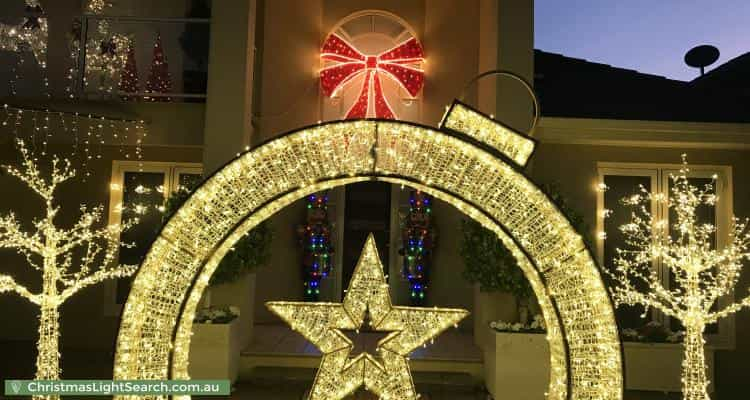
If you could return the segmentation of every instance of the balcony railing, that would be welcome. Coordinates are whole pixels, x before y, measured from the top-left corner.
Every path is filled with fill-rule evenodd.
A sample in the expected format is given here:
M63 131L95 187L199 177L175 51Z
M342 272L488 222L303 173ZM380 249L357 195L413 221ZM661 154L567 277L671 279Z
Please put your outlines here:
M145 17L84 15L81 20L81 39L72 53L76 58L72 72L74 95L90 99L118 99L132 101L180 101L203 102L206 96L207 73L209 46L210 19L196 18L149 18Z

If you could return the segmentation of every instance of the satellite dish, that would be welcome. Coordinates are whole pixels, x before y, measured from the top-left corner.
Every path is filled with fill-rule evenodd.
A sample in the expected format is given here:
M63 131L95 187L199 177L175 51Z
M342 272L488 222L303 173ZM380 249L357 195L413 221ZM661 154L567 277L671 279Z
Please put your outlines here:
M701 72L701 77L705 72L705 67L711 65L719 58L720 52L715 46L709 45L699 45L689 50L685 55L684 60L687 65L696 68L700 68Z

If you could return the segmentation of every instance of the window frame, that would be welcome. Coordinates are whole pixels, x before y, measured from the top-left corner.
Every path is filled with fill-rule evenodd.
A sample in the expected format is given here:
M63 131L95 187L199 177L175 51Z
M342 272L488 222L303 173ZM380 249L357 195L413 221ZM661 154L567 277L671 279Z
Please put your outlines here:
M723 248L728 243L733 209L733 196L732 167L727 165L691 164L688 177L705 178L717 174L715 192L719 198L716 207L717 248ZM669 186L669 174L678 172L682 165L670 163L597 162L597 182L603 183L605 176L647 176L651 178L652 191L667 194ZM736 345L735 317L731 315L718 321L718 333L706 335L707 343L711 346L718 349L734 349ZM597 233L604 232L604 194L603 190L597 190L596 225ZM667 206L652 201L651 214L670 223ZM652 265L659 273L661 279L669 288L669 270L662 265L661 260L655 260ZM596 256L600 266L604 267L604 239L597 234L596 247ZM669 317L656 310L651 311L651 320L655 320L670 328L671 322ZM734 290L718 300L719 307L724 307L734 301Z
M112 164L108 210L108 224L121 224L121 211L118 209L122 206L125 174L129 172L152 172L164 174L163 186L165 189L163 193L165 201L169 193L177 190L180 174L202 174L203 167L201 163L181 162L145 161L113 160ZM105 316L119 316L125 304L117 304L117 280L108 280L103 283L105 297L103 304ZM119 253L115 255L119 261Z

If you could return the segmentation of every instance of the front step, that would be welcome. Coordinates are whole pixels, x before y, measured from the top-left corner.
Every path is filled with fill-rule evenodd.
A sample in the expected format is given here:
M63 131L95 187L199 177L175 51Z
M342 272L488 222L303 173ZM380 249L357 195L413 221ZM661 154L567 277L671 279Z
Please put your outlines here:
M461 373L426 372L413 372L413 378L418 391L422 395L421 400L449 398L476 400L485 400L487 395L482 384L469 374ZM309 388L315 376L316 370L311 368L261 367L255 367L248 377L241 377L238 386L253 385L272 387L300 387ZM369 393L361 390L349 398L359 400L377 399Z
M261 367L257 367L247 376L240 376L240 382L257 383L286 382L299 382L312 383L316 370L308 368ZM445 385L455 387L464 387L469 388L477 386L477 380L469 374L461 373L419 372L412 373L415 384L434 385Z
M241 355L238 380L243 381L249 381L275 373L279 376L285 376L274 371L284 371L289 374L289 380L313 380L315 371L320 365L320 356L301 354L262 354L245 352ZM451 360L429 359L410 359L410 367L416 383L418 378L427 383L449 383L466 381L474 385L483 381L483 365L481 360Z

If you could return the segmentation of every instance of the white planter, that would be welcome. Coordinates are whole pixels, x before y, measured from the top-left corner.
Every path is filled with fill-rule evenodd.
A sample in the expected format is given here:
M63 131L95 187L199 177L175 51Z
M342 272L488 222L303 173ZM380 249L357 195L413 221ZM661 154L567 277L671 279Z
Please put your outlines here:
M511 333L497 332L489 328L484 328L494 333L493 345L483 350L484 359L485 383L490 394L496 399L513 399L521 400L544 399L549 383L549 347L545 334ZM680 392L683 349L682 344L624 342L624 368L626 389L631 390L667 392ZM709 385L708 391L713 393L714 367L714 350L707 346L705 355Z
M485 327L494 333L494 340L489 348L483 350L485 365L485 382L488 390L495 399L532 400L545 399L549 384L549 347L545 334L497 332Z
M256 273L251 273L243 276L235 282L217 285L210 288L211 292L211 305L216 307L227 306L232 306L239 307L240 312L238 323L240 327L241 341L241 349L245 348L251 342L254 317L254 309Z
M490 322L499 320L510 321L516 321L518 316L518 310L516 298L511 293L497 292L480 292L478 284L474 284L474 309L472 314L473 322L475 344L481 349L489 348L494 345L493 331L488 328Z
M239 319L235 319L227 324L210 324L194 323L190 349L189 364L189 374L192 379L228 379L233 383L237 378L241 347L241 332Z
M683 352L683 344L624 342L626 387L631 390L659 391L664 392L681 392L681 376ZM707 379L709 380L709 393L713 392L714 371L714 352L712 348L707 347L705 351Z

